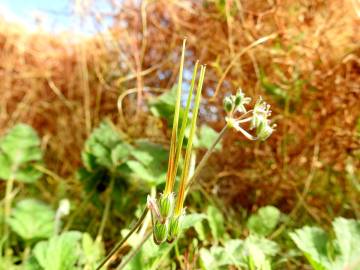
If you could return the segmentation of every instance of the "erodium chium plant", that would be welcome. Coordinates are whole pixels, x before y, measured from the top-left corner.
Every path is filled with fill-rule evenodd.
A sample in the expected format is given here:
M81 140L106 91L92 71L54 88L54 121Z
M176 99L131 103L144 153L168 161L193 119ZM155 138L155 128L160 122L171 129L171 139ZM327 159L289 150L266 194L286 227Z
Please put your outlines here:
M172 129L165 189L157 196L148 195L147 201L147 205L139 219L124 238L116 245L98 266L97 269L100 269L109 262L111 258L123 245L129 238L142 224L149 210L151 215L152 232L146 235L138 248L135 249L134 254L152 233L154 243L160 245L166 242L171 243L181 237L183 221L186 214L184 204L187 193L203 168L211 154L226 132L228 130L234 130L243 134L247 139L264 141L274 132L275 125L271 123L269 118L271 114L270 107L266 102L259 98L251 109L246 109L250 106L251 99L245 96L244 92L240 89L235 95L225 97L224 102L224 109L227 114L226 119L226 124L200 161L191 176L190 173L190 166L192 154L193 141L195 136L197 120L206 68L203 64L200 67L200 71L198 76L198 61L194 66L192 78L186 104L184 111L185 116L190 115L190 108L192 107L190 123L188 126L189 117L183 117L181 123L179 123L181 105L182 89L182 80L184 65L185 50L186 40L183 41L182 52L180 63L178 83L176 90L176 102ZM183 149L185 131L190 125L190 131L187 138L187 142L185 152ZM182 159L184 165L181 166L180 181L178 185L175 185L179 168L179 164ZM125 266L126 262L120 265L117 269L121 269ZM196 91L194 100L192 103L195 87Z

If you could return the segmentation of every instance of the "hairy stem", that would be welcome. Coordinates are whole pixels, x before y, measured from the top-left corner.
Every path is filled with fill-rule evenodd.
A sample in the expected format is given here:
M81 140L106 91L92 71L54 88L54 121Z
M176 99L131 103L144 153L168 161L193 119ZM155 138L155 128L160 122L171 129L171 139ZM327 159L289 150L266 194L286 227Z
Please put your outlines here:
M148 208L146 207L138 220L134 225L133 227L123 239L115 245L115 246L103 260L97 267L96 270L100 270L111 258L118 250L120 250L123 245L138 228L140 227L148 212Z
M148 240L152 233L152 231L148 231L148 232L144 237L140 243L138 245L128 256L125 260L120 263L120 264L116 269L116 270L120 270L124 268L127 264L128 263L133 259L147 240Z

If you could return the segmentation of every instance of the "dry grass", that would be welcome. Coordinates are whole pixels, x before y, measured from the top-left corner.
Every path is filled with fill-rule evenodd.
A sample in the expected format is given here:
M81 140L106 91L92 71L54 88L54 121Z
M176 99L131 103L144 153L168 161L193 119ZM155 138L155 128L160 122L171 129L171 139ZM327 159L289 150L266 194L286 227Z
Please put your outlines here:
M360 114L360 62L359 31L360 23L354 1L347 0L319 1L248 1L232 0L222 7L218 5L221 1L165 1L143 1L139 7L128 1L120 7L114 6L114 25L109 31L74 43L71 36L54 37L43 33L30 34L1 22L0 27L0 121L1 133L16 122L26 122L34 126L44 138L44 146L47 150L47 164L55 172L64 176L70 176L79 164L80 153L84 140L91 130L104 117L110 118L132 136L144 136L156 138L164 135L163 128L159 122L148 115L143 105L146 98L150 96L148 89L169 89L175 81L180 44L185 35L188 39L188 69L197 58L208 65L202 120L219 129L222 124L222 96L241 87L252 97L263 95L273 106L278 130L266 144L245 143L239 135L228 134L225 141L223 153L213 157L211 167L203 177L204 190L224 197L225 202L254 209L260 205L274 203L286 211L304 209L316 220L328 220L329 214L359 215L360 213L347 213L342 205L358 203L346 178L345 166L348 161L358 168L360 163L356 157L360 147L356 127ZM118 95L130 89L135 89L137 96L129 95L124 108L125 119L119 119L116 105ZM280 88L280 94L265 94L262 74L266 74L266 83Z

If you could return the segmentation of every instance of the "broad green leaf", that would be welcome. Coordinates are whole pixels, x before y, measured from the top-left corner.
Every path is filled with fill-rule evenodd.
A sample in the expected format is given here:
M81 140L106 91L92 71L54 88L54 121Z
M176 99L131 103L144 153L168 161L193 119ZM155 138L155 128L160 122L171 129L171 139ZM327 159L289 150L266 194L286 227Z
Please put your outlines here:
M21 201L16 205L11 214L10 218L8 222L12 230L18 234L22 239L27 240L44 239L48 238L53 234L54 230L54 225L55 213L50 207L43 203L39 201L31 199L26 199Z
M82 241L81 243L82 249L81 264L83 265L84 269L93 269L99 262L104 254L104 249L102 243L93 240L89 234L85 232L82 236Z
M224 222L224 218L221 212L218 208L216 208L213 206L209 206L207 210L207 218L212 234L216 241L218 241L223 237L225 233Z
M60 235L54 236L47 241L43 241L38 243L34 248L33 252L36 259L42 269L47 270L73 270L77 269L76 264L78 260L81 253L80 244L81 236L80 232L73 231L69 231L64 233Z
M250 269L264 270L271 269L270 258L276 255L279 251L278 245L274 242L263 237L254 235L250 235L244 242L244 251L243 255L249 266L251 265Z
M42 152L40 146L40 140L37 134L30 126L23 124L19 124L8 131L8 132L4 137L0 139L0 179L7 180L12 177L18 181L30 183L34 182L42 176L42 173L37 170L34 165L42 164Z
M231 260L230 260L228 255L223 247L217 246L211 246L210 250L203 248L200 249L200 261L203 269L208 270L213 270L228 269L223 267L231 264Z
M248 228L251 233L263 236L266 236L270 234L275 228L277 226L280 219L281 212L275 207L273 206L267 206L259 209L257 213L250 216L248 220L247 225Z
M154 116L158 117L165 118L169 127L173 126L172 125L175 111L176 97L176 93L177 85L174 85L170 90L157 97L150 101L150 110ZM184 109L180 107L179 122L180 123L181 123L184 116Z
M360 222L352 219L347 219L340 217L335 219L333 223L333 227L335 231L336 237L336 243L339 249L340 253L337 257L335 261L333 269L360 269Z
M139 162L134 160L131 160L126 163L133 173L135 177L150 183L153 184L154 184L159 180L159 176L154 174L152 171L147 169L143 164ZM166 174L163 174L161 177L161 181L162 183L165 179Z
M206 125L202 125L199 129L199 131L198 135L194 141L194 143L195 147L209 149L218 136L218 132L217 132L213 129L210 127ZM220 150L222 146L221 147L221 143L218 143L215 148L216 150Z
M168 156L168 152L163 146L149 142L145 140L140 140L135 143L134 149L131 153L135 160L130 160L126 162L127 166L129 167L132 172L133 177L138 178L147 182L153 185L157 185L164 182L166 178L167 164Z
M205 248L201 248L199 254L200 252L200 262L203 270L214 270L218 269L217 263L214 257L209 250Z
M239 239L231 239L227 241L226 240L224 247L226 253L228 257L229 262L227 263L230 265L240 266L240 265L244 266L245 265L243 259L243 257L244 241Z
M294 241L298 248L302 251L309 262L315 270L322 270L331 269L329 260L327 256L327 251L328 239L326 234L321 228L313 227L306 226L301 228L290 234L291 239Z
M201 222L202 220L206 219L206 215L205 214L193 213L191 214L186 214L183 221L182 226L183 230L185 230L191 227L193 227L197 224Z
M102 122L99 127L94 130L88 139L85 143L84 150L82 154L82 159L85 166L88 170L93 170L99 167L104 167L109 170L113 170L119 165L126 161L130 153L131 149L131 145L127 143L121 138L120 134L116 131L106 122Z

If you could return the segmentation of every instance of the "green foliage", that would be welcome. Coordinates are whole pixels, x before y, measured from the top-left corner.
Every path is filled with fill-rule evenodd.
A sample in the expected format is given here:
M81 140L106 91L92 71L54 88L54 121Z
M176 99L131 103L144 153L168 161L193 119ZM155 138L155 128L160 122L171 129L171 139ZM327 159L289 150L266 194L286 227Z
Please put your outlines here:
M73 231L69 231L64 233L60 235L54 236L47 241L43 241L38 243L34 248L33 253L39 268L39 269L50 270L71 270L80 269L76 265L79 258L81 254L80 244L81 236L80 232Z
M13 210L10 218L8 222L12 230L18 234L21 238L27 241L49 238L54 232L54 225L55 213L50 207L43 203L39 201L32 199L24 199L18 203Z
M231 239L226 241L223 246L213 246L209 249L202 248L200 251L200 257L202 266L204 270L228 269L228 266L236 266L239 268L254 270L264 270L271 269L270 259L278 253L279 249L276 243L259 236L250 236L244 240L236 239Z
M85 144L84 150L82 154L82 158L84 166L90 171L94 170L100 167L104 167L109 170L113 171L125 161L126 161L130 154L131 146L123 140L119 133L118 133L106 122L102 122L99 127L94 130Z
M306 226L290 234L290 236L300 250L302 251L309 262L315 270L339 270L354 267L351 269L360 269L359 261L360 259L360 221L345 219L340 217L335 219L333 223L336 239L332 241L330 241L325 231L319 228ZM330 251L335 250L334 254Z
M250 216L249 220L248 218L247 226L250 232L251 233L256 234L262 236L266 236L270 234L275 228L277 226L280 219L281 212L275 207L273 206L267 206L259 209L257 213Z
M218 241L224 236L225 232L224 222L224 218L220 210L217 208L213 206L209 206L207 210L207 218L211 231L212 235L216 241Z
M168 156L168 152L163 146L156 144L150 142L145 140L138 140L135 144L135 149L130 153L134 159L126 162L126 165L130 168L132 177L139 179L146 182L151 186L155 186L164 182L166 177L167 162Z
M172 127L174 117L176 100L176 95L177 85L174 85L170 90L165 92L159 96L151 100L149 104L151 113L155 116L157 117L166 119L168 126L168 127ZM181 123L184 116L184 109L180 107L179 116L179 122Z
M13 178L22 182L32 183L39 179L43 174L34 167L42 163L42 152L40 148L40 140L35 131L30 126L23 124L18 124L8 131L6 135L0 139L0 179L7 180Z
M103 245L102 243L98 241L94 241L88 233L83 233L82 238L81 245L82 255L80 258L80 265L84 265L84 269L93 269L93 268L100 260L104 254L104 250Z
M165 181L168 152L163 146L149 142L145 140L138 140L132 145L125 140L123 136L116 131L106 122L102 122L99 127L95 129L85 144L85 148L82 154L83 163L85 168L79 170L78 175L81 180L86 183L87 189L91 190L102 182L108 182L111 176L116 177L139 180L146 182L150 186L154 186Z
M194 142L194 146L200 148L209 149L218 136L218 132L217 132L213 129L210 127L206 125L202 125L199 129L199 131L198 135L195 139ZM216 150L220 150L222 146L221 143L218 143L215 148Z

